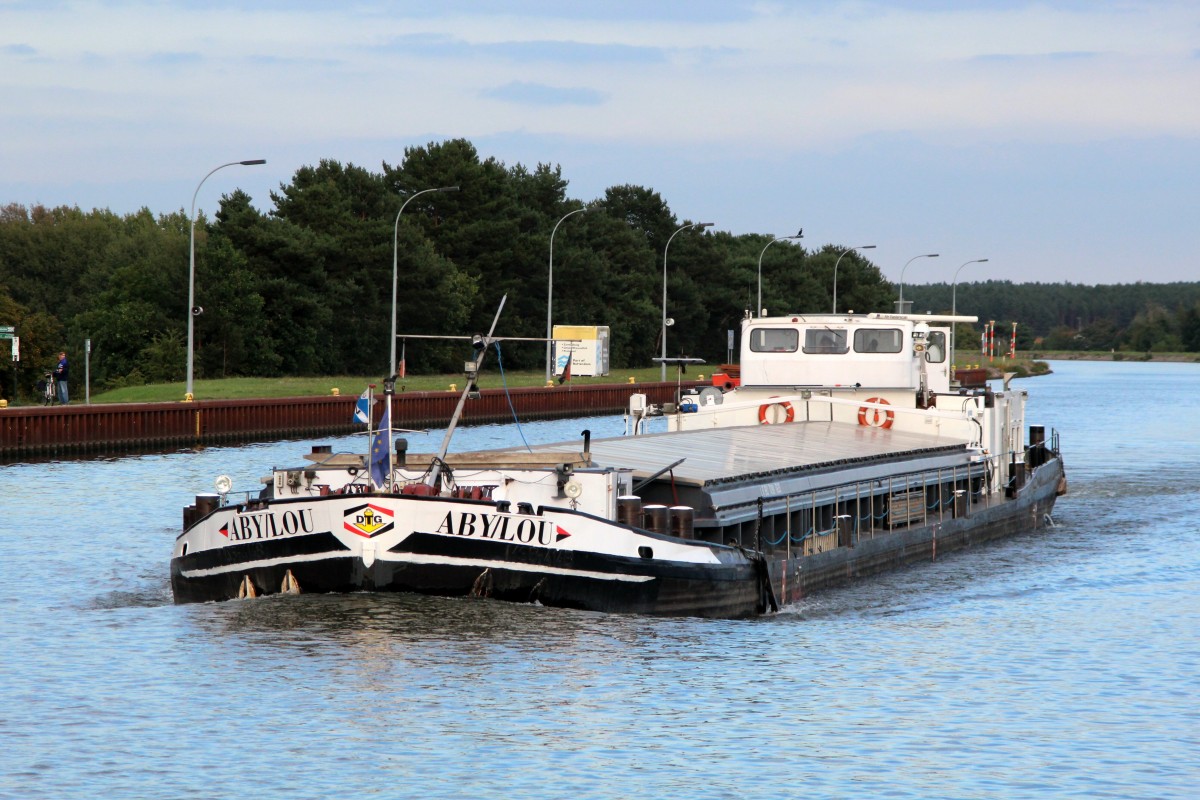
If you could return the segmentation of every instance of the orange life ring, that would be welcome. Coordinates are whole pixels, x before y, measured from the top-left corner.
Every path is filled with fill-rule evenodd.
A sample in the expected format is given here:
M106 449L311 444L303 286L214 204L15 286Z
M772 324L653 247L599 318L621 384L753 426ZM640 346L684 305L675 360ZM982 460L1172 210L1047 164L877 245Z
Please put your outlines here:
M860 407L858 414L858 423L863 426L876 427L890 430L894 421L894 412L886 409L881 415L881 410L877 408ZM865 402L889 405L888 400L878 397L871 397Z
M767 418L768 410L773 406L777 406L782 408L785 413L785 418L784 422L793 422L795 417L795 410L791 403L787 401L777 403L768 403L760 406L758 416L760 424L774 424Z

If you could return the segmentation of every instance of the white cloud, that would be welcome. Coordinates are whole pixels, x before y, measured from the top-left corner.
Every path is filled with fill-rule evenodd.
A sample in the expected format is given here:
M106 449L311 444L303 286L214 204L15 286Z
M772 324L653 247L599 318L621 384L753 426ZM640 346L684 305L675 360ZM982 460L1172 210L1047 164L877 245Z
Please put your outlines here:
M114 193L173 183L182 196L210 161L276 155L270 173L276 184L297 167L328 157L374 166L382 159L398 160L402 147L451 136L506 144L527 163L558 158L567 174L607 168L616 183L630 181L699 192L691 176L704 173L713 196L755 195L738 169L770 182L772 162L794 166L800 188L806 163L827 163L868 154L877 173L929 149L965 154L956 173L964 183L978 182L992 165L1065 145L1089 150L1097 141L1178 142L1191 154L1200 136L1200 58L1197 54L1200 6L1185 2L913 3L828 2L505 4L505 12L458 0L444 4L204 3L7 4L0 7L1 201L56 198L71 203L67 187L122 182ZM770 215L742 204L725 215L749 229ZM126 209L147 201L114 199L96 204ZM764 189L762 204L778 206L780 196Z

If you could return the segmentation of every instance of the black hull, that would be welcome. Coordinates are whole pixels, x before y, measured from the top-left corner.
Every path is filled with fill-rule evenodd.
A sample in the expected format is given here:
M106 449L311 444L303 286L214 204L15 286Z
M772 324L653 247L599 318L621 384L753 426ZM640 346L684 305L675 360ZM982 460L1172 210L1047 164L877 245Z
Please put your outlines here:
M477 596L509 601L602 612L741 619L762 612L767 602L762 570L740 551L729 550L726 563L713 565L641 560L570 551L553 553L491 542L466 542L425 534L413 534L394 550L399 559L414 557L419 561L391 560L385 554L368 566L327 533L222 550L222 564L213 564L211 554L178 557L171 562L172 586L176 603L219 601L237 598L248 576L256 594L280 593L289 570L301 592L407 592L443 596ZM231 567L216 574L184 576L214 566Z

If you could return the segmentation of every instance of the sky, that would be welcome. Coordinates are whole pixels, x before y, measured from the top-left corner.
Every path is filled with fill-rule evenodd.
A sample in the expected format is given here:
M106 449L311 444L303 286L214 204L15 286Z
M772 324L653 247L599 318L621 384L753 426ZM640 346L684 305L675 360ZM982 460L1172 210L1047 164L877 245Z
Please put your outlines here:
M994 280L1088 283L1200 281L1200 3L1190 0L1024 2L952 0L741 2L735 0L543 2L245 0L124 2L0 1L0 202L161 213L215 210L222 195L242 188L263 211L299 168L328 159L372 169L402 162L405 148L462 137L506 165L560 164L571 199L597 200L610 185L634 184L658 191L681 221L712 221L716 230L784 236L803 228L806 247L876 245L868 254L890 280L911 283ZM267 165L229 167L204 177L221 163L262 158Z

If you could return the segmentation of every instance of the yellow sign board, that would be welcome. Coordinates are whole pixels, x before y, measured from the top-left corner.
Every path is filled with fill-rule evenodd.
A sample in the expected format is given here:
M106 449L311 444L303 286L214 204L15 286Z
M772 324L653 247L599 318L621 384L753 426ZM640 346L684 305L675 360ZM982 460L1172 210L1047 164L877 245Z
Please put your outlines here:
M561 375L569 362L571 366L571 374L579 376L603 376L609 374L609 352L610 330L608 326L553 325L554 371L555 375Z

